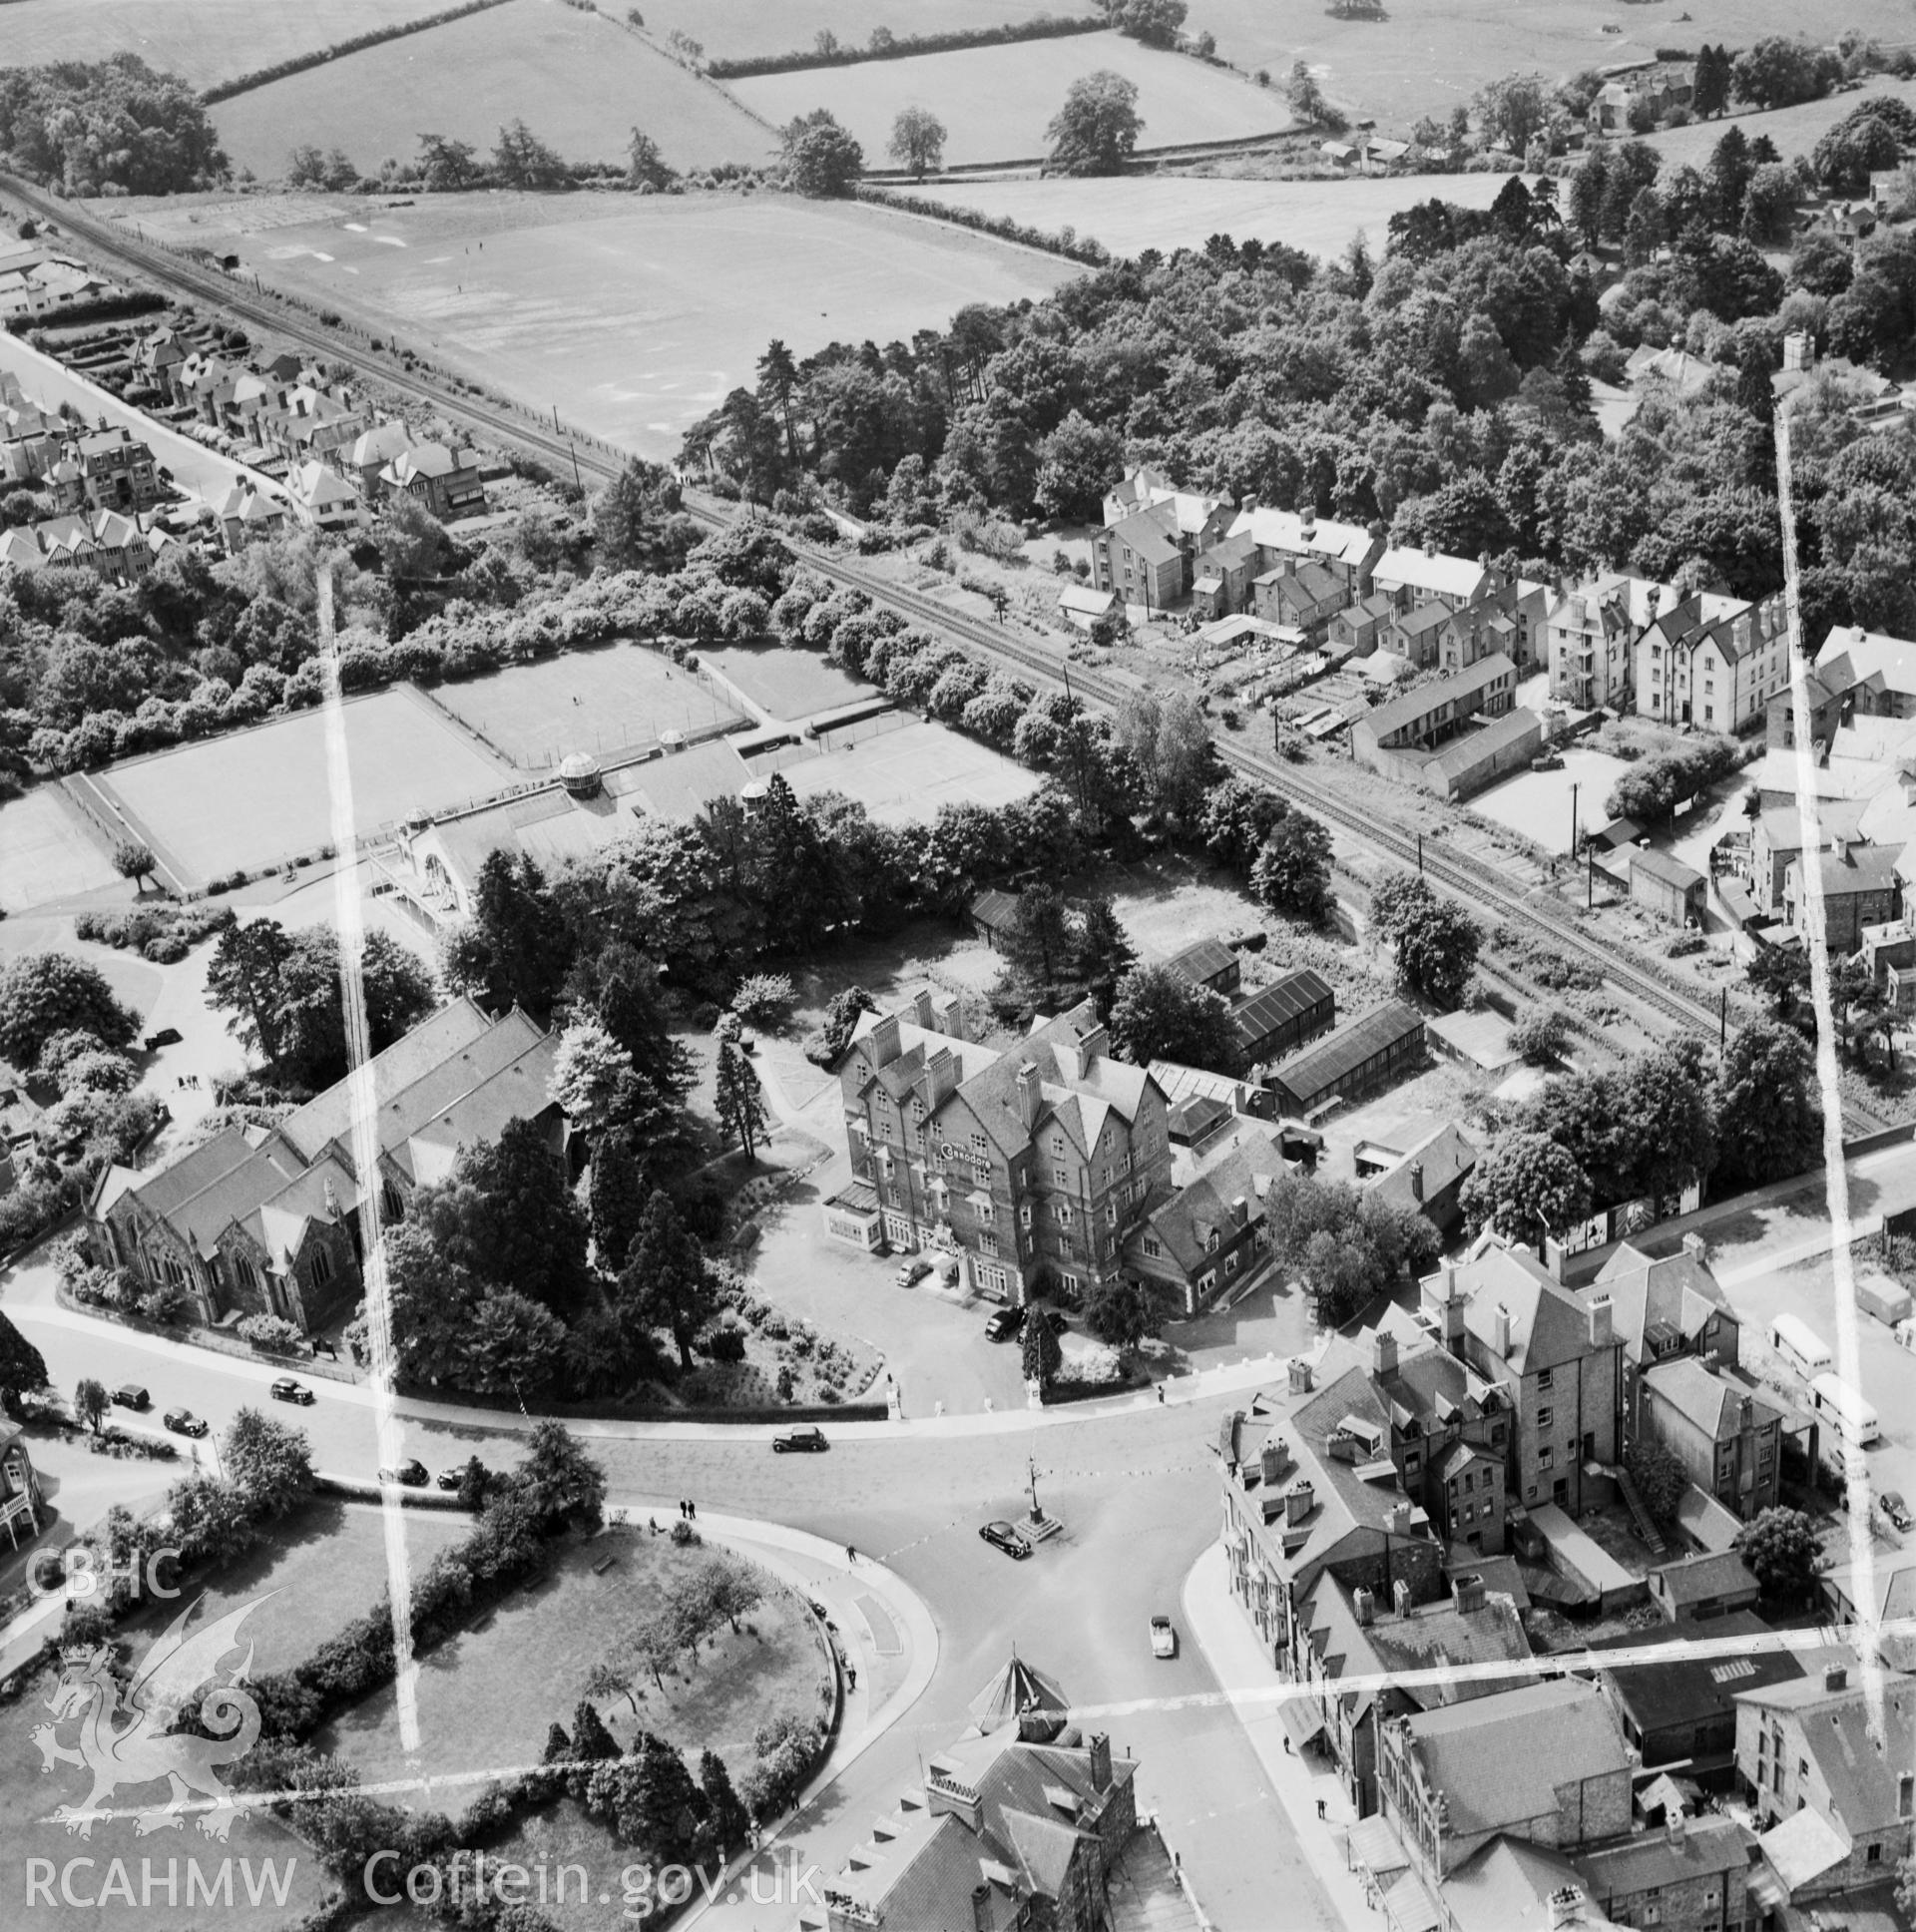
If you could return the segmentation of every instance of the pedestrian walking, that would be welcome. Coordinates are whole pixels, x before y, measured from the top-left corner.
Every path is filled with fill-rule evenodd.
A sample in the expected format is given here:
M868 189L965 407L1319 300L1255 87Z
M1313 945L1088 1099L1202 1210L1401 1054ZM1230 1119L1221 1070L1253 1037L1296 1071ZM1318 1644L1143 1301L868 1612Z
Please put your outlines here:
M857 1554L855 1548L848 1544L846 1547L846 1554L848 1563L855 1566L857 1562Z
M845 1668L846 1682L848 1690L855 1690L857 1682L857 1676L855 1668L847 1662Z
M1157 1400L1160 1405L1164 1405L1166 1398L1165 1385L1161 1382L1157 1388Z
M678 1507L680 1516L683 1521L689 1517L690 1504L682 1499L679 1503Z
M1283 1737L1283 1746L1285 1755L1290 1755L1294 1754L1292 1744L1288 1734Z
M689 1501L687 1507L689 1521L690 1520L696 1521L697 1517L696 1502Z
M1316 1814L1319 1821L1324 1821L1326 1817L1326 1801L1319 1797L1316 1801Z

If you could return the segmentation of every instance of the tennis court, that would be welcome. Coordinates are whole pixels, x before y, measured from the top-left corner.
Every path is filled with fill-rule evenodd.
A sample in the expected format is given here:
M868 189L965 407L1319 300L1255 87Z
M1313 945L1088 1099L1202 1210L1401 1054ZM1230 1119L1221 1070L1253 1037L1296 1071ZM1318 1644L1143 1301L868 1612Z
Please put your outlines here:
M997 808L1029 795L1039 787L1042 777L983 745L935 724L915 722L836 750L783 765L781 774L800 798L836 790L864 804L873 819L888 824L929 822L944 803L974 803Z
M693 734L745 721L741 713L694 674L646 646L623 643L525 665L513 666L473 681L437 688L433 700L473 729L503 757L524 770L549 769L575 750L602 756L657 743L666 728Z
M853 678L817 654L779 645L728 647L701 652L701 663L729 685L768 720L788 724L881 696L875 687Z
M184 882L199 886L240 869L254 874L314 853L334 841L331 792L326 763L324 711L314 710L117 765L91 780ZM343 707L356 831L362 836L416 809L437 812L505 789L521 775L491 756L410 687L350 701Z
M0 805L0 912L13 913L111 885L119 878L103 839L92 834L82 817L53 784L45 784Z

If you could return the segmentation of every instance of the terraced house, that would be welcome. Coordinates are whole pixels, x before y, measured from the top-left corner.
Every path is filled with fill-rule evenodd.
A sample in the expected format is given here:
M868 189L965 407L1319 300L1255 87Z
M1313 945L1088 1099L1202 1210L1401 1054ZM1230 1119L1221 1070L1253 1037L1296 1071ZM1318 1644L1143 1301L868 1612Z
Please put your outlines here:
M1075 1297L1121 1275L1123 1242L1172 1171L1168 1101L1147 1071L1110 1058L1108 1035L1088 1002L1044 1023L1003 1054L963 1038L955 1001L938 1002L927 989L907 1013L865 1017L839 1076L853 1169L886 1243L898 1251L942 1250L960 1255L970 1284L985 1295L1020 1303L1051 1286ZM827 1226L840 1230L827 1203Z

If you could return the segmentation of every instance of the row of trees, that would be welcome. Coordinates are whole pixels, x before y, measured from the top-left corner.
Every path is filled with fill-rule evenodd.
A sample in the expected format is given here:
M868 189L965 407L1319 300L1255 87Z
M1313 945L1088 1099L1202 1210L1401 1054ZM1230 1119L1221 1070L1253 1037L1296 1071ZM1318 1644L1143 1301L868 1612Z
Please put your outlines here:
M1463 1205L1474 1224L1493 1226L1508 1237L1536 1247L1600 1209L1646 1198L1667 1202L1705 1182L1721 1195L1733 1194L1805 1171L1821 1156L1822 1117L1811 1054L1799 1034L1766 1019L1738 1030L1715 1068L1708 1067L1702 1043L1689 1039L1640 1055L1619 1070L1558 1076L1510 1116L1464 1188Z

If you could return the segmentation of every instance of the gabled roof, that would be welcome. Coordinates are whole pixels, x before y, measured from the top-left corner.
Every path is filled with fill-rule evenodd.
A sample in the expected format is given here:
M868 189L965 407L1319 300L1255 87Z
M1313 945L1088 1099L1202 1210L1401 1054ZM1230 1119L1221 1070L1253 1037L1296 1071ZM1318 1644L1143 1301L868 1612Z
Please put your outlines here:
M1805 1669L1788 1650L1754 1649L1739 1655L1692 1655L1681 1627L1666 1623L1661 1633L1630 1631L1592 1646L1600 1674L1609 1680L1620 1704L1642 1731L1692 1724L1732 1712L1738 1693L1800 1679ZM1769 1628L1752 1611L1733 1610L1708 1623L1710 1640L1726 1642L1769 1635ZM1607 1648L1640 1650L1653 1643L1669 1645L1669 1659L1609 1666L1600 1655Z
M1216 1162L1207 1165L1186 1185L1149 1210L1145 1222L1187 1274L1197 1274L1204 1266L1212 1234L1226 1241L1237 1229L1235 1202L1244 1202L1247 1222L1261 1219L1263 1200L1271 1181L1286 1170L1274 1129L1264 1132L1249 1131Z
M1897 862L1904 848L1899 844L1852 846L1845 854L1819 849L1817 859L1824 898L1843 897L1889 890L1898 879ZM1797 856L1786 868L1785 879L1801 880L1805 854Z
M1176 515L1168 515L1161 505L1134 513L1106 529L1103 535L1131 548L1147 563L1162 564L1177 560L1183 554L1171 530L1176 528Z
M1804 1808L1785 1818L1757 1838L1762 1855L1788 1895L1809 1884L1849 1857L1850 1843L1818 1811Z
M1214 977L1230 972L1237 964L1236 955L1220 941L1213 937L1206 937L1194 942L1168 958L1165 963L1171 970L1195 984L1200 984Z
M1916 1760L1916 1678L1887 1673L1881 1690L1881 1737L1872 1734L1872 1713L1863 1686L1849 1683L1831 1690L1819 1675L1741 1694L1737 1702L1798 1717L1802 1746L1817 1767L1830 1821L1853 1838L1891 1826L1900 1818L1898 1780Z
M1853 679L1858 683L1880 675L1886 688L1901 696L1916 696L1916 646L1888 635L1865 632L1861 626L1833 628L1816 656L1816 666L1821 669L1843 655L1849 657Z
M1518 1838L1500 1835L1471 1854L1446 1876L1440 1887L1454 1932L1547 1932L1548 1928L1563 1926L1565 1932L1580 1932L1594 1923L1586 1914L1565 1922L1552 1908L1551 1898L1583 1887L1577 1867L1562 1854Z
M1755 1578L1738 1552L1702 1553L1658 1566L1651 1574L1660 1580L1662 1593L1677 1608L1736 1595L1753 1594L1757 1588Z
M1541 721L1534 712L1520 706L1473 730L1453 739L1439 750L1429 766L1452 778L1473 770L1521 740L1541 736Z
M1406 1153L1396 1166L1374 1179L1368 1192L1403 1208L1416 1208L1469 1176L1478 1162L1479 1149L1472 1139L1454 1122L1444 1122ZM1413 1184L1412 1168L1421 1169L1421 1194Z
M1271 1073L1271 1083L1302 1099L1328 1090L1394 1044L1424 1029L1423 1016L1402 1002L1387 1001L1344 1022L1323 1037L1280 1063Z
M1233 535L1248 529L1260 548L1315 557L1353 569L1362 568L1370 558L1382 552L1384 542L1365 527L1273 508L1260 507L1242 512L1230 528Z
M1633 875L1639 872L1686 893L1706 883L1704 874L1673 855L1651 850L1633 849L1629 863Z
M1466 1297L1465 1328L1493 1358L1500 1356L1518 1376L1574 1363L1591 1351L1588 1313L1525 1248L1508 1246L1490 1237L1481 1237L1455 1275L1455 1289ZM1500 1310L1509 1317L1508 1348L1500 1351L1497 1344L1497 1320Z
M1468 710L1486 692L1502 681L1514 680L1515 666L1502 652L1491 654L1458 672L1436 679L1374 709L1359 721L1381 740L1395 731L1420 723L1448 705Z
M1754 1835L1732 1817L1716 1815L1685 1820L1680 1839L1673 1839L1668 1830L1648 1832L1623 1843L1580 1854L1577 1861L1585 1875L1594 1899L1606 1908L1612 1899L1635 1898L1655 1889L1706 1883L1747 1867Z
M1749 1402L1753 1426L1760 1428L1780 1419L1781 1411L1759 1396L1754 1386L1731 1380L1709 1368L1695 1355L1681 1355L1650 1365L1643 1373L1643 1384L1713 1442L1729 1440L1739 1434L1742 1403Z
M1624 1341L1627 1358L1637 1367L1644 1361L1644 1334L1651 1323L1667 1323L1690 1342L1698 1338L1711 1318L1736 1322L1728 1300L1703 1257L1686 1249L1655 1259L1626 1241L1611 1254L1590 1287L1608 1294L1612 1300L1614 1332Z
M1462 1837L1482 1835L1524 1823L1548 1807L1540 1796L1577 1781L1613 1775L1627 1778L1633 1761L1608 1701L1596 1685L1570 1679L1547 1682L1406 1716L1410 1748L1430 1789L1447 1795L1452 1833Z
M1374 579L1381 584L1401 584L1435 597L1473 598L1492 580L1490 571L1482 562L1427 551L1414 545L1387 548L1374 566Z
M1230 1011L1229 1019L1240 1049L1247 1052L1263 1037L1328 1002L1334 1002L1334 991L1314 970L1301 968L1235 1002Z

